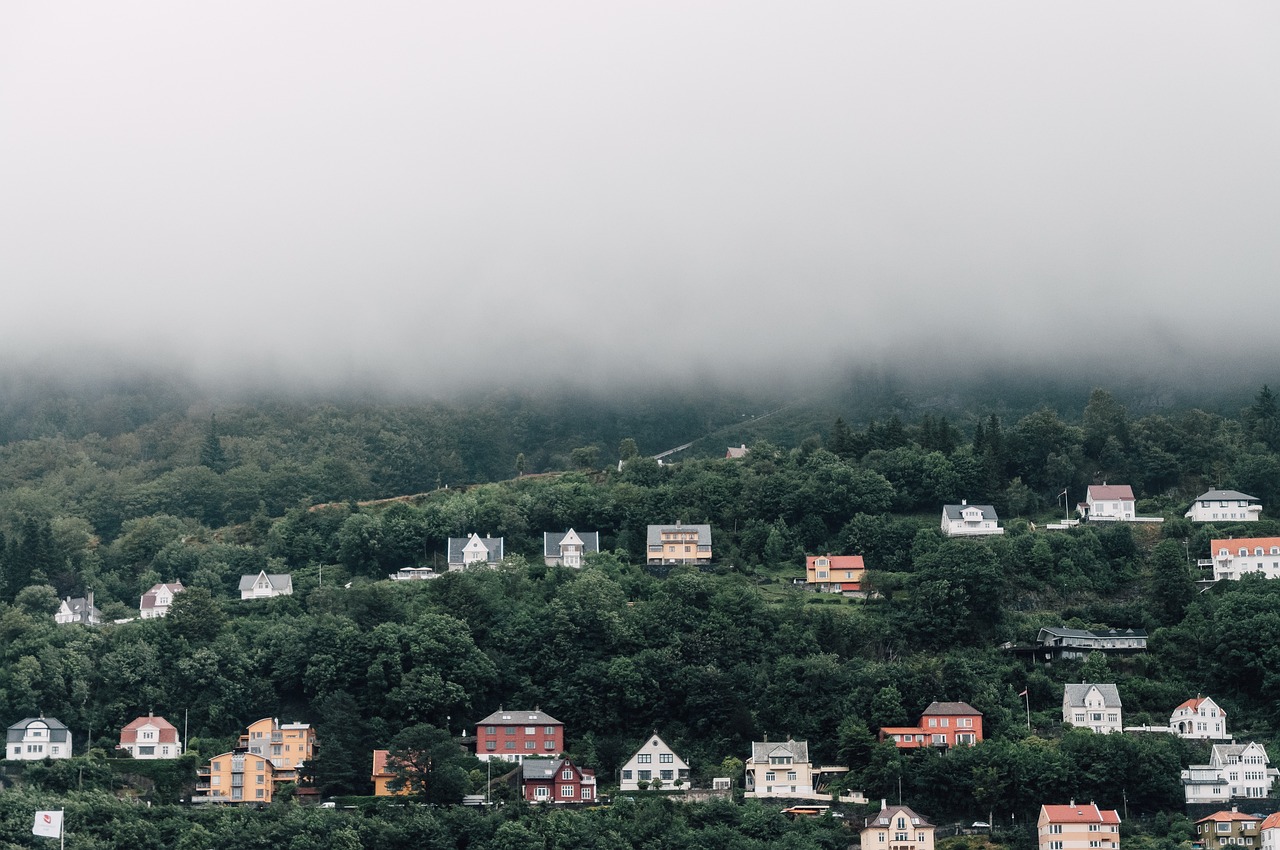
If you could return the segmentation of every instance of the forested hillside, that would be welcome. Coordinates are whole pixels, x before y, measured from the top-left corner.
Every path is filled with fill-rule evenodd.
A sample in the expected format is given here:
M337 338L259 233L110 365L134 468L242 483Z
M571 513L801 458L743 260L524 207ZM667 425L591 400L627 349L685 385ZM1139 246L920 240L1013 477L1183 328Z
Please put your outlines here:
M858 420L833 417L816 429L751 441L747 458L692 457L661 465L643 455L709 432L721 440L741 400L622 416L605 404L549 411L520 396L488 397L481 408L401 404L210 404L178 392L10 409L1 454L0 718L47 713L108 750L122 724L148 709L189 724L192 749L205 756L225 751L245 724L264 716L315 723L321 744L312 780L326 794L367 793L371 750L425 726L459 736L499 705L539 707L566 723L571 756L608 778L653 728L690 760L698 782L720 775L764 736L805 738L823 763L849 765L847 786L905 801L936 819L973 819L982 813L1024 825L1043 801L1071 796L1150 815L1181 810L1180 766L1204 759L1203 746L1160 736L1099 736L1060 725L1061 683L1116 680L1124 697L1126 724L1165 723L1174 705L1205 692L1227 709L1235 736L1277 741L1275 648L1280 642L1280 586L1251 579L1197 593L1195 565L1213 536L1280 534L1270 516L1280 503L1280 417L1266 387L1238 416L1175 408L1134 418L1111 392L1095 390L1079 410L1034 409L1011 420L982 409ZM1042 624L1153 629L1149 654L1029 667L998 647L1031 640ZM877 727L905 723L933 700L964 700L985 713L987 741L970 749L904 754L873 739ZM1105 525L1048 533L1042 526L1081 500L1088 482L1131 483L1142 513L1166 516L1161 526ZM717 552L712 569L653 574L643 568L647 524L711 523ZM791 586L809 553L864 554L879 599L820 598ZM92 589L108 619L136 617L139 595L157 581L186 584L167 619L85 628L53 624L58 598ZM474 568L424 583L389 583L386 573L411 565L440 566L447 538L474 532L505 537L508 559L497 569ZM1263 522L1194 527L1180 517L1193 496L1212 485L1243 490L1264 500ZM949 541L937 530L940 505L962 500L995 504L1009 528L1005 537ZM600 531L604 551L579 572L542 566L542 531ZM263 570L293 574L293 597L240 602L238 577ZM481 779L475 763L461 760L441 799L471 791ZM1029 690L1030 724L1019 693Z

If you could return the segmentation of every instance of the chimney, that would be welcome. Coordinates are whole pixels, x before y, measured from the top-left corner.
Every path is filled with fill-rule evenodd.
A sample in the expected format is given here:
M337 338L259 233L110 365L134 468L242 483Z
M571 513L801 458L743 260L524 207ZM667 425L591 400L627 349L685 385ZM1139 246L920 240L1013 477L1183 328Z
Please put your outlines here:
M962 506L967 506L967 499L962 499Z
M883 811L887 809L887 802L885 798L881 798L881 811Z

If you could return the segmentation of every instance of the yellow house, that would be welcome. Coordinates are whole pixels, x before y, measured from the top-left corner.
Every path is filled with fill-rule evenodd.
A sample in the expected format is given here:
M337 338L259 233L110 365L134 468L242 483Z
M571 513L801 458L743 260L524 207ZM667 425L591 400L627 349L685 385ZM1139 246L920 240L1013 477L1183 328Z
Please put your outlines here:
M683 563L704 564L710 563L712 558L711 529L709 524L684 525L678 522L674 525L649 525L647 533L647 564L679 564Z
M274 768L275 782L298 782L300 766L314 758L316 745L315 731L309 724L301 723L281 724L278 719L268 717L251 724L246 733L240 736L239 746L246 749L249 753L267 758Z
M374 749L373 754L373 761L372 778L375 796L409 796L411 791L406 787L402 787L396 790L392 790L391 783L398 778L388 767L389 751L384 749Z
M207 766L197 770L197 790L192 802L257 803L268 803L272 801L275 778L275 772L270 760L239 748L232 751L213 757Z

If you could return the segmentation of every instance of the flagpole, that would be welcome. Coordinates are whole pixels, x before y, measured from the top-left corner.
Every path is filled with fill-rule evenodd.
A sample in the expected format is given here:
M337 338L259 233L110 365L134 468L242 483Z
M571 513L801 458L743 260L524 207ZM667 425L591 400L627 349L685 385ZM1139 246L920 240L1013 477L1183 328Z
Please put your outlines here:
M60 850L65 850L65 808L60 809L60 822L59 826L60 838Z
M1031 728L1029 710L1029 688L1023 691L1024 700L1026 707L1027 728L1029 732Z

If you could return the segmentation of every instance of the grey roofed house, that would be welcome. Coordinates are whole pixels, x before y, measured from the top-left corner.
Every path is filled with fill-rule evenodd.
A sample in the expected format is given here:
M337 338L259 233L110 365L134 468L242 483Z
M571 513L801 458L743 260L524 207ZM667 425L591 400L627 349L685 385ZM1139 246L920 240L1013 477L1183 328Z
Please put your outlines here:
M483 561L489 565L495 565L502 561L504 554L504 547L503 538L481 537L474 533L464 538L448 538L448 562L450 569L459 569L470 563L478 563L481 559L473 556L469 557L468 549L478 551L477 547L482 547L485 551Z
M291 574L268 574L263 571L256 575L242 575L239 584L241 599L264 598L283 595L292 595L292 585Z
M86 597L68 597L61 601L59 609L55 614L55 623L62 624L100 625L102 621L101 613L94 605L94 593L90 590Z
M1119 709L1122 705L1116 684L1104 684L1082 683L1080 684L1065 684L1064 689L1064 703L1071 706L1083 706L1086 697L1090 690L1095 688L1102 697L1107 708L1115 707Z
M1046 647L1078 648L1084 650L1134 650L1145 649L1147 645L1147 634L1145 630L1137 629L1094 631L1061 627L1041 627L1037 637L1037 642Z
M564 759L560 758L548 759L537 759L525 758L521 764L522 778L526 780L551 779Z
M538 725L563 725L563 723L546 713L542 712L538 709L531 710L506 710L501 709L476 722L476 726L495 725L527 724Z
M33 723L39 722L48 728L50 740L55 743L62 743L68 741L70 736L70 731L67 726L55 718L47 718L41 715L37 717L28 717L8 727L7 736L7 741L11 743L23 741L28 729Z
M42 760L46 758L65 759L71 757L73 744L70 730L56 718L40 717L28 717L8 727L4 757L11 760L28 761Z
M769 741L758 742L752 741L751 764L770 764L770 756L789 755L794 763L809 763L808 741L797 741L789 740L773 742Z
M579 555L599 552L599 532L578 532L571 529L566 532L544 532L544 561L549 566L562 562L562 544L571 534L580 541L580 545L571 545L571 549ZM575 563L574 566L580 566L580 563Z
M711 546L711 526L707 524L682 524L678 523L671 525L647 525L647 542L651 545L660 545L662 541L662 531L686 530L693 530L697 532L697 545Z

